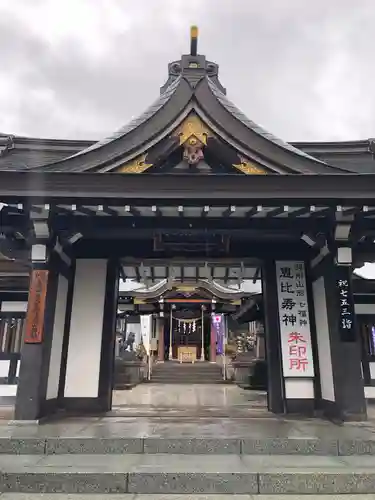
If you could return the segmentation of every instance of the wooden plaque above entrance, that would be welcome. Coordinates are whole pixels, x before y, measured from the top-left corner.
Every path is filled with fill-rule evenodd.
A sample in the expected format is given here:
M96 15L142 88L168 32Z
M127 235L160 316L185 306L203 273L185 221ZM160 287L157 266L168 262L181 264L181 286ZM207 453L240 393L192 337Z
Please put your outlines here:
M42 343L43 341L44 318L48 278L48 271L44 270L34 270L31 275L29 298L26 322L25 339L25 343L32 344Z

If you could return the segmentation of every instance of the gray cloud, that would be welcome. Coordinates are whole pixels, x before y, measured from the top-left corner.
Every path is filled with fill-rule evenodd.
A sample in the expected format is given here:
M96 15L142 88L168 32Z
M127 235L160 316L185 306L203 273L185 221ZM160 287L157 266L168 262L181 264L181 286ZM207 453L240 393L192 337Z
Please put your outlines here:
M44 137L97 138L107 135L141 112L156 98L160 87L165 82L168 63L188 50L188 32L190 24L197 23L200 28L199 50L210 59L219 63L221 80L227 89L229 98L251 118L282 138L289 140L355 139L375 136L375 98L372 82L375 76L372 61L374 41L375 10L373 0L282 0L211 0L186 2L182 0L68 0L19 0L15 2L0 0L0 132Z

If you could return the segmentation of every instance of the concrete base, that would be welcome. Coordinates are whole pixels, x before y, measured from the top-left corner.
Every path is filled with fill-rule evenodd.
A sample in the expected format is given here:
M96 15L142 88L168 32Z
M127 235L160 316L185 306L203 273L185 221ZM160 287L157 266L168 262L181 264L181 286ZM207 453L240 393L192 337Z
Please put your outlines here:
M232 366L234 370L234 381L239 387L244 388L250 388L250 377L251 377L254 364L254 353L241 353L237 355L236 359L232 361Z
M115 374L114 389L126 389L134 387L140 383L144 381L144 364L142 361L135 359L127 359L117 358L115 361Z

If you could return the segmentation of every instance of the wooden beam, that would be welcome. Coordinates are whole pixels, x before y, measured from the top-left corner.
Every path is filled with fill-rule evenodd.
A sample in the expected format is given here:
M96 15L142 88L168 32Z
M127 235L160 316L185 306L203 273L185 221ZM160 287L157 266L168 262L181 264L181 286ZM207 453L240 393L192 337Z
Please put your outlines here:
M77 211L88 216L95 216L96 214L96 210L94 210L86 206L77 206Z
M284 209L288 207L286 206L281 206L267 212L266 215L267 218L278 217L276 216L280 215L284 213L289 213L287 212L289 211Z
M292 211L289 212L289 217L294 218L301 217L299 216L304 215L310 213L310 206L306 206L308 207L302 207L296 210Z
M260 276L261 272L261 267L257 267L253 278L252 283L255 284L258 280Z
M125 274L123 265L120 265L119 268L120 277L125 283L126 279L126 274Z
M226 266L225 268L224 283L227 284L229 279L229 270L230 270L229 266Z
M53 173L21 171L0 171L0 199L5 203L22 203L28 200L33 204L56 201L66 204L72 203L87 204L92 200L96 203L110 204L109 199L116 205L121 205L125 198L131 205L137 205L136 201L152 200L154 204L160 205L166 200L180 203L183 198L185 205L192 201L214 205L214 201L229 204L235 201L238 206L244 202L252 205L261 204L271 201L277 206L284 203L304 205L318 203L338 204L344 199L349 206L368 204L374 199L371 174L319 175L260 175L256 176L222 175L198 176L189 174L169 175L108 175L100 173Z
M234 214L236 210L236 206L232 205L229 207L223 212L222 217L227 218Z
M250 218L254 216L256 214L262 212L263 208L262 205L258 205L253 207L252 207L249 211L245 213L245 218Z

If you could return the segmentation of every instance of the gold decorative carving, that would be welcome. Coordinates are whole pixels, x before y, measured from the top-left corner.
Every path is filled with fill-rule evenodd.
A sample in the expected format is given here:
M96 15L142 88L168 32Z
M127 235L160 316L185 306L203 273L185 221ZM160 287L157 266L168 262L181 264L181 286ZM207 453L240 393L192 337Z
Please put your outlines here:
M240 163L238 164L233 164L233 167L237 168L239 170L247 175L266 175L266 171L250 162L246 157L240 156Z
M130 161L124 165L120 167L119 168L116 172L121 173L126 173L137 174L142 173L148 169L154 164L150 163L146 163L146 161L147 153L146 153Z
M207 139L212 135L210 130L205 126L196 114L190 114L177 129L174 135L179 137L180 146L183 146L184 150L183 158L191 165L195 165L204 159L203 147L207 145Z
M180 146L184 144L189 140L190 144L193 145L198 141L203 144L207 146L207 139L212 136L211 131L204 124L197 115L192 114L187 117L177 129L174 134L175 136L179 137Z

